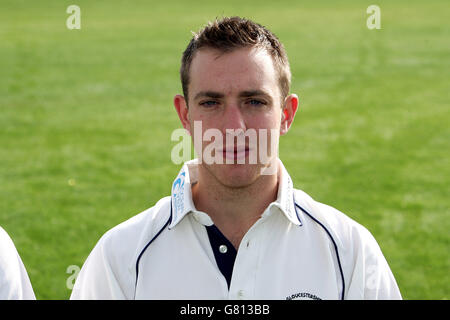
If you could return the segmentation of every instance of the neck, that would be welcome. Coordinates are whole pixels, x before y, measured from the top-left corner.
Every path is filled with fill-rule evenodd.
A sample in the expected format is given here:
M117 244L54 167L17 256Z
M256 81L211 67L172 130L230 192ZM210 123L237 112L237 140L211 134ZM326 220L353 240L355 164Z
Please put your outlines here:
M234 246L237 250L241 240L250 227L259 219L264 211L271 202L275 201L277 197L280 169L278 168L277 173L272 175L261 175L250 185L243 187L229 187L222 184L209 174L207 170L199 165L199 171L198 182L192 188L193 199L196 209L205 212L210 216L214 223Z

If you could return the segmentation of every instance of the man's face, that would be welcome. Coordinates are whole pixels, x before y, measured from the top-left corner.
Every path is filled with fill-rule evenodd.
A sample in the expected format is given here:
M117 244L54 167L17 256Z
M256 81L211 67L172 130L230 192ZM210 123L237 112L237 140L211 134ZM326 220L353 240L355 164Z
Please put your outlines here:
M223 164L212 163L208 165L204 160L202 164L212 176L222 184L228 187L244 187L250 185L260 177L264 167L275 165L278 152L278 145L282 112L280 91L275 70L272 59L265 49L251 48L240 48L225 54L213 49L199 50L194 57L190 69L190 76L188 110L189 131L194 140L202 138L208 129L218 129L222 134L222 142L223 148L213 153L223 158ZM248 138L239 140L235 139L229 139L231 130L239 130L243 133L250 129L256 134L257 142ZM211 142L202 140L202 151L197 146L196 151L199 155ZM251 152L258 155L256 163L248 160ZM194 122L201 123L201 133L195 130ZM263 138L266 143L261 145L265 150L257 148ZM266 158L262 164L262 155ZM231 161L235 164L226 164Z

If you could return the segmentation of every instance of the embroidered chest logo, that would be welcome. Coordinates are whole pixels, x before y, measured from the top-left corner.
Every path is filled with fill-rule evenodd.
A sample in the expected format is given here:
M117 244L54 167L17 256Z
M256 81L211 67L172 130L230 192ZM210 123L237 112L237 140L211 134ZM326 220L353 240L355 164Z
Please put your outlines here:
M302 293L296 293L286 297L286 300L322 300L322 299L315 295L310 293L304 292L300 292Z
M174 182L173 185L172 189L174 206L173 219L175 220L178 215L184 210L184 189L185 177L185 173L186 172L182 171Z

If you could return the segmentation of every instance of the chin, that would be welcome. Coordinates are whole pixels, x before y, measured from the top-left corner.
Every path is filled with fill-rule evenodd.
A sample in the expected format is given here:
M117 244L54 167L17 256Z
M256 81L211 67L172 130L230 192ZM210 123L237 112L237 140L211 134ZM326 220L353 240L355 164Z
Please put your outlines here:
M220 165L214 165L208 166L208 171L218 180L220 184L229 188L243 188L247 187L251 185L260 177L263 166L259 165L241 164L224 164Z

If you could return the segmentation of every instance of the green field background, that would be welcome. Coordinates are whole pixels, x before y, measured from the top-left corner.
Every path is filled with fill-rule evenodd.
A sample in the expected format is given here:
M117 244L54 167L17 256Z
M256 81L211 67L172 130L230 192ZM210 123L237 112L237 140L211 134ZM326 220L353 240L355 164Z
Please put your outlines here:
M170 155L175 143L170 140L171 132L180 126L172 101L174 95L181 92L178 72L181 55L193 32L215 17L237 15L250 18L270 28L284 43L289 55L293 78L291 91L299 95L301 104L291 131L281 139L280 156L298 187L319 201L334 206L369 229L380 244L405 299L448 299L450 295L449 191L450 105L450 6L448 1L115 1L36 1L0 0L0 225L10 234L25 264L38 299L67 299L71 292L66 285L69 265L81 266L101 235L114 226L151 206L160 198L170 194L170 186L181 166L171 162ZM381 7L381 30L368 30L366 7L375 3ZM68 30L66 7L76 3L81 9L81 30Z

